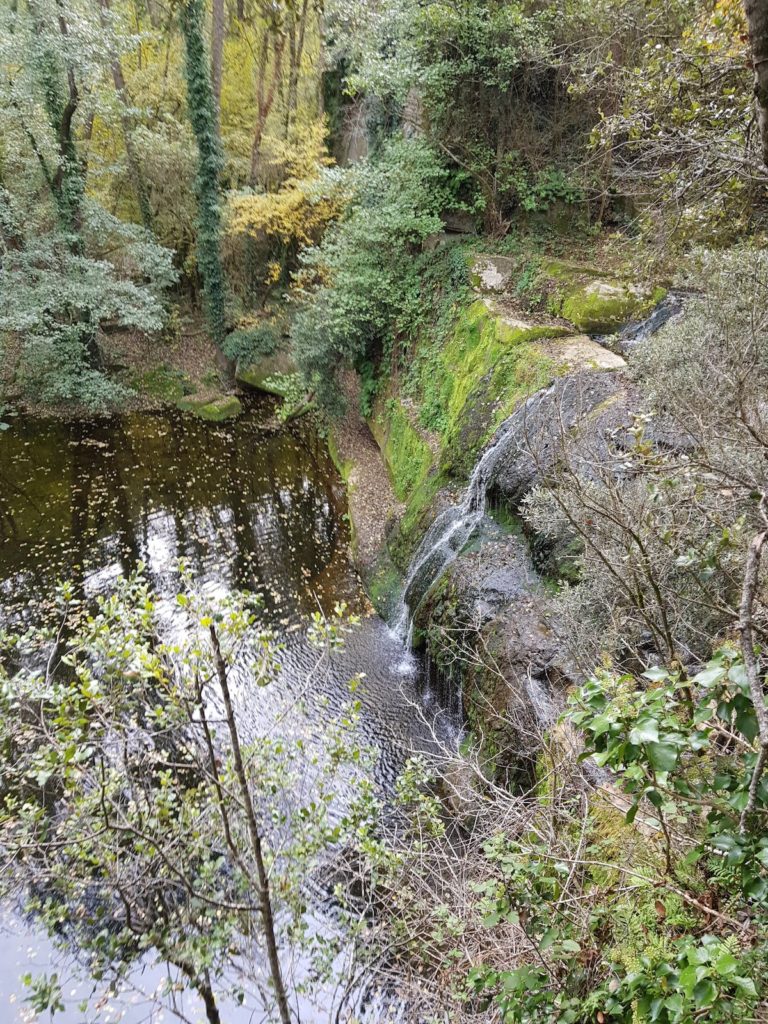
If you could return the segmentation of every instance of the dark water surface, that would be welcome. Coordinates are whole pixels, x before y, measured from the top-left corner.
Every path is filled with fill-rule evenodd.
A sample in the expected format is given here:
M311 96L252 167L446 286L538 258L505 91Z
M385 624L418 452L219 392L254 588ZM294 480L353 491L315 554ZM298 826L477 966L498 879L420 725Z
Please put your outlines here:
M448 737L452 726L420 689L419 675L399 639L369 609L350 557L344 490L323 441L305 424L277 431L266 426L272 407L254 400L239 420L215 426L175 413L124 416L82 423L17 419L0 438L0 621L33 624L44 619L58 580L72 579L87 597L108 591L115 579L141 563L156 592L170 599L179 587L178 560L183 557L198 585L214 596L238 589L260 592L264 599L264 615L285 646L283 669L273 695L250 695L243 676L242 713L261 727L286 696L300 696L307 709L300 728L316 732L349 700L348 680L363 673L361 729L365 740L380 752L375 775L384 786L391 784L408 752L431 746L433 728ZM0 934L0 1023L30 1020L18 975L28 970L38 974L57 958L48 941L8 909L5 929ZM135 1022L179 1019L171 1010L156 1011L144 996L163 981L159 968L148 968L130 979L135 989L88 1018L73 1008L88 988L61 964L58 971L72 981L65 989L68 1011L55 1019L70 1024L86 1020ZM320 672L314 670L316 656L305 639L303 621L315 610L330 612L340 600L364 617L342 653ZM232 1024L261 1017L235 1010L225 1015ZM202 1019L201 1009L188 999L183 1011L190 1020Z

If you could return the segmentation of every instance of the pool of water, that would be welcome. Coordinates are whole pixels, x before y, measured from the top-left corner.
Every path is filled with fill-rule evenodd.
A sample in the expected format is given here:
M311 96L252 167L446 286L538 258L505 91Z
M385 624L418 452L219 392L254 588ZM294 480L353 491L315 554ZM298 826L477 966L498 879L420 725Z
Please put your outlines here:
M183 558L198 586L214 595L237 589L262 594L265 617L285 647L275 695L241 702L244 725L261 726L289 696L303 698L302 729L319 732L349 699L348 680L363 673L361 729L366 742L378 752L375 775L386 792L408 754L454 734L453 722L422 689L420 674L396 635L371 612L350 555L344 489L322 439L305 423L275 431L269 404L254 399L239 420L215 426L175 413L132 415L82 422L16 419L0 437L0 622L32 625L45 621L58 580L68 579L86 598L108 591L116 578L142 563L155 591L170 599L179 586L178 561ZM203 1019L202 1010L188 995L174 997L182 1006L159 1008L152 995L165 981L162 969L149 964L133 973L120 997L107 997L97 1016L84 1016L76 1005L92 987L71 958L56 948L13 908L6 908L0 940L0 1021L29 1021L20 975L59 968L68 1010L56 1019L69 1024ZM303 630L307 615L318 609L329 613L340 600L363 618L343 650L319 671ZM257 1012L230 1007L225 1018L233 1024L260 1019ZM304 1009L302 1019L328 1020L333 1007Z

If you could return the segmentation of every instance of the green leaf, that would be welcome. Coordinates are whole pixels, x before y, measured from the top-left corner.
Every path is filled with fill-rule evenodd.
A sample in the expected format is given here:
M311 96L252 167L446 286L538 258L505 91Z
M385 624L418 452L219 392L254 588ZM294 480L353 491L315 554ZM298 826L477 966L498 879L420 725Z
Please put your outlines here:
M640 745L648 743L656 743L659 737L658 726L658 722L654 719L649 718L638 722L636 726L631 731L629 735L629 741L635 745Z
M693 990L699 979L699 967L692 965L684 968L680 973L679 978L680 986L689 998L692 996Z
M738 968L738 962L734 956L730 953L726 952L716 960L714 966L717 973L722 976L728 976L735 973Z
M649 760L653 767L658 771L672 771L675 767L677 763L679 754L677 748L670 743L660 742L649 743L647 748Z
M720 682L726 675L726 670L720 665L712 665L696 675L693 680L697 685L703 688L709 688Z
M643 677L653 682L660 682L669 678L669 672L665 669L659 666L655 666L650 668L643 673Z
M718 992L715 985L710 978L703 978L695 986L692 993L694 1001L698 1007L710 1006L716 1000Z
M731 979L732 982L742 994L753 998L757 998L757 992L755 984L753 980L749 978L741 976L733 976Z

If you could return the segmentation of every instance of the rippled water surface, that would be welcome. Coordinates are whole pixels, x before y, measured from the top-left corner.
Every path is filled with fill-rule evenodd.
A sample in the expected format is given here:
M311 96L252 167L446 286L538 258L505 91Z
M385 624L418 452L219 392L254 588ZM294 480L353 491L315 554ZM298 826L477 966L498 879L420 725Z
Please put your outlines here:
M397 637L369 609L348 552L349 537L343 488L322 440L303 424L278 431L267 428L270 407L254 401L240 420L216 426L176 414L129 416L82 423L17 420L0 438L0 616L6 621L34 623L44 617L58 579L71 579L87 597L108 590L114 579L142 562L156 591L169 597L178 589L178 559L184 558L197 582L213 594L239 589L260 592L264 599L264 614L286 647L277 698L300 694L309 709L301 728L318 729L348 700L348 679L363 672L361 729L367 742L379 751L377 777L385 786L391 783L408 752L430 745L432 729L451 731L419 688L419 677ZM53 956L50 945L9 910L0 939L0 1021L26 1021L18 975L26 970L40 971ZM313 672L315 657L304 637L302 621L317 608L327 612L340 600L364 617L344 651L320 672ZM128 1022L173 1020L173 1014L158 1015L142 996L163 980L156 970L130 979L137 989L95 1019ZM243 693L243 715L260 724L271 712L270 697ZM55 1019L74 1024L84 1019L73 1007L84 991L73 976L66 1014ZM228 1013L233 1024L256 1017ZM199 1008L189 1004L184 1012L198 1020Z

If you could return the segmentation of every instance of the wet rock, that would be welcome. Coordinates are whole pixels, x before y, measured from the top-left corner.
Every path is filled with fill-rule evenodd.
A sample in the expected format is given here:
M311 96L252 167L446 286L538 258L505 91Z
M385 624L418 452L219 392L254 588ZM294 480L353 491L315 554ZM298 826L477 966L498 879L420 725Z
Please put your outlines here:
M622 375L592 370L557 378L552 386L520 405L513 415L514 425L506 451L499 462L494 481L495 487L516 512L522 501L543 475L552 469L560 453L563 435L589 423L589 437L605 439L605 433L620 424L626 424L628 419L625 403L626 386Z
M421 610L419 625L426 637L435 671L447 675L460 690L466 721L474 736L485 773L498 781L522 788L530 784L543 730L555 716L562 688L571 677L560 653L561 645L552 617L551 600L534 569L526 543L521 537L508 536L489 542L455 561Z

